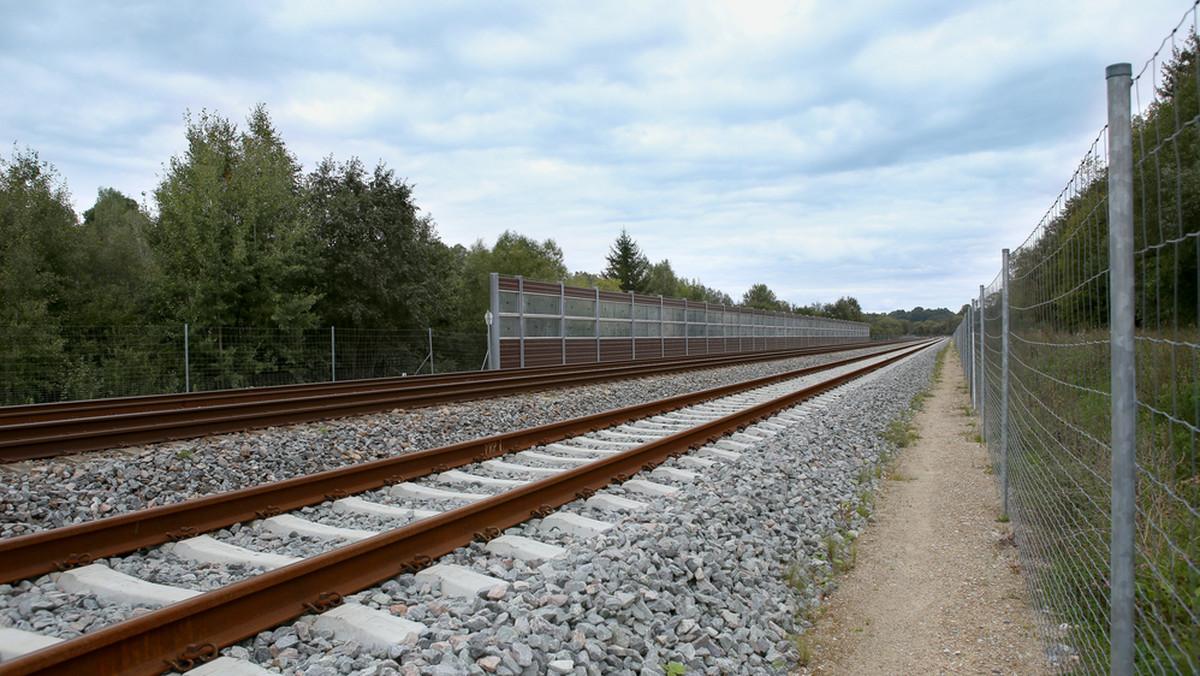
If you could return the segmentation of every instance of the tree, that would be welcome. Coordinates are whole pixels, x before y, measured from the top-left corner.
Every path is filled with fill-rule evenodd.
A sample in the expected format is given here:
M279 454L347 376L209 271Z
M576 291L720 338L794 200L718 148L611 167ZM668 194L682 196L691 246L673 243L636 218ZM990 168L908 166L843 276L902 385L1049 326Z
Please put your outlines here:
M649 262L636 243L623 227L621 234L617 239L606 257L608 266L604 274L619 281L621 291L626 292L644 293L646 285L647 275L649 271Z
M775 311L786 311L789 309L786 303L782 302L777 298L775 293L764 284L759 283L751 286L744 294L741 303L743 306L752 308Z
M540 281L561 281L567 277L567 270L563 260L563 252L551 238L540 243L533 239L512 231L506 231L498 237L494 247L489 248L482 239L476 241L470 248L459 253L460 267L460 289L458 293L458 309L454 323L459 331L478 332L483 324L483 317L490 304L489 277L492 272L508 276L517 276Z
M153 291L159 271L146 238L152 221L139 207L137 202L112 188L100 188L95 205L84 212L80 235L81 248L78 274L79 288L70 313L72 323L84 325L125 325L146 323Z
M684 284L684 298L695 301L730 306L734 305L733 299L729 294L714 288L708 287L703 284L696 278Z
M675 274L669 261L665 259L657 263L649 266L646 274L642 293L649 295L659 295L669 298L676 298L683 295L683 282Z
M620 292L619 281L600 275L596 275L585 272L573 272L565 281L565 285L583 288L598 287L600 290Z
M852 297L847 296L839 298L834 304L826 305L825 312L826 316L836 319L859 322L863 321L864 317L859 301Z
M187 116L187 152L170 160L164 179L153 193L160 215L149 240L163 269L162 300L165 316L206 326L303 327L315 325L317 294L308 284L307 264L313 253L300 190L300 168L272 126L264 106L259 105L249 114L245 133L222 117L202 111L197 120Z
M562 250L551 238L539 243L533 239L511 231L506 231L499 236L491 253L491 271L510 276L522 276L529 279L545 281L562 281L567 275L567 269L563 261L564 257Z
M14 335L0 338L0 365L19 364L24 368L0 368L0 401L7 403L29 403L53 398L65 343L57 330L73 288L72 275L77 267L77 221L67 189L52 166L40 160L36 152L28 149L21 151L15 148L10 160L0 157L0 321L0 327L19 327ZM23 371L37 375L29 377Z
M395 177L394 172L381 163L369 175L357 157L339 165L328 156L303 180L307 212L317 244L316 278L313 283L321 300L314 307L323 325L364 328L426 329L452 300L453 283L448 280L452 255L438 239L433 221L428 215L422 216L412 200L412 187Z
M0 306L0 325L53 324L62 313L77 264L77 218L70 204L70 195L55 169L31 150L20 151L15 148L10 161L0 157L0 292L4 301Z

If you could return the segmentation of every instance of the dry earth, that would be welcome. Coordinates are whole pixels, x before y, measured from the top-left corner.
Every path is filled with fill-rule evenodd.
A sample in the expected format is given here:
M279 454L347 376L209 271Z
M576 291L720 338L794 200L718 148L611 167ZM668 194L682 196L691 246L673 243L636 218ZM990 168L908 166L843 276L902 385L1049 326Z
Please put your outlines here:
M806 633L812 656L797 674L899 675L904 674L1049 674L1008 523L997 522L1001 512L998 492L985 447L975 441L977 430L958 360L951 347L939 380L914 420L921 437L903 451L876 500L876 521L860 535L855 567L838 581L840 585L813 619L815 626Z

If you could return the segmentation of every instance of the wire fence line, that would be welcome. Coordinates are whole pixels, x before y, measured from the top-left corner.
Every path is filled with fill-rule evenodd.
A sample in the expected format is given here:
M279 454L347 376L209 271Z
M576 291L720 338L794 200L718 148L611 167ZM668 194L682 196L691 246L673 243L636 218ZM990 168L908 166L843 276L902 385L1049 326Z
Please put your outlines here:
M980 290L954 337L1018 543L1031 594L1042 615L1048 658L1063 673L1200 673L1200 380L1200 280L1197 275L1200 241L1200 78L1198 73L1195 6L1136 75L1127 63L1108 68L1110 120L1044 218L1018 248L1001 252L1001 272Z
M337 328L291 329L229 327L176 326L90 327L0 326L0 406L113 397L363 379L481 369L484 364L488 335L455 333L430 329L411 331Z

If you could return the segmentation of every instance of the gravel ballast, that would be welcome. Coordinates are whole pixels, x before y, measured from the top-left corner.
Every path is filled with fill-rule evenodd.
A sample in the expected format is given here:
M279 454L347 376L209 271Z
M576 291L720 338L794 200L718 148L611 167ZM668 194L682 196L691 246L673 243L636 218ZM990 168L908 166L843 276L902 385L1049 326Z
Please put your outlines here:
M0 537L6 538L260 484L569 419L881 350L874 347L848 352L651 377L422 409L400 410L382 414L172 442L127 449L0 465Z
M648 510L620 513L604 512L573 503L563 509L618 524L614 531L594 538L574 538L541 532L536 521L505 531L568 547L566 556L536 565L490 555L476 542L442 559L509 582L507 592L495 598L442 598L436 588L407 573L347 599L428 625L418 640L374 652L352 642L343 643L314 627L312 615L222 651L283 673L310 676L397 674L660 674L674 662L691 674L786 673L798 658L791 640L803 609L816 606L833 585L833 562L829 560L867 519L856 508L879 480L873 468L894 450L881 437L889 421L904 413L914 396L927 387L937 350L930 350L854 385L851 389L808 407L801 422L745 450L739 460L704 470L702 482L676 485L678 493L670 499L629 496L652 503Z

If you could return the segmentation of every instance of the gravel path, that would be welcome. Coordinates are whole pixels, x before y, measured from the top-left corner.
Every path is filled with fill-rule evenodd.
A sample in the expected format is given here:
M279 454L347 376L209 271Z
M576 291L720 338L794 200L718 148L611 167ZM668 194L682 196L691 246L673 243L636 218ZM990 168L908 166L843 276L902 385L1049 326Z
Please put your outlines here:
M1038 635L1036 617L1029 603L1009 524L996 521L1001 513L998 492L985 446L975 442L976 418L967 416L970 404L957 356L949 355L939 382L914 420L921 437L903 451L877 502L874 521L858 541L856 563L815 619L815 628L807 634L812 656L798 674L898 675L903 674L1050 674Z

